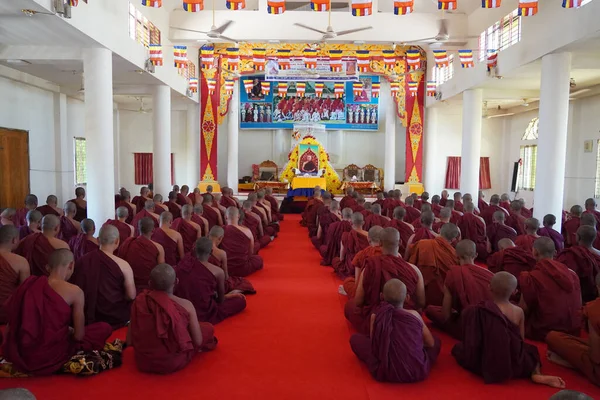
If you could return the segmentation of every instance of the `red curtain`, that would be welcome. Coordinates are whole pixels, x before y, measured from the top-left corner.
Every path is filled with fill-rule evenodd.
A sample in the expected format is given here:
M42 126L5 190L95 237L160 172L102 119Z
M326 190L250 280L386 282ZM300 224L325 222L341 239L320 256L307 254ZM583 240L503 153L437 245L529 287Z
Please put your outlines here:
M490 166L489 161L489 157L480 157L479 186L480 190L491 189Z
M153 153L134 153L134 175L135 173L134 183L137 185L146 185L149 183L153 182ZM174 155L175 154L171 153L171 185L173 185L175 180L174 177Z
M460 185L461 163L461 157L448 157L447 161L447 165L445 183L445 189L459 189Z

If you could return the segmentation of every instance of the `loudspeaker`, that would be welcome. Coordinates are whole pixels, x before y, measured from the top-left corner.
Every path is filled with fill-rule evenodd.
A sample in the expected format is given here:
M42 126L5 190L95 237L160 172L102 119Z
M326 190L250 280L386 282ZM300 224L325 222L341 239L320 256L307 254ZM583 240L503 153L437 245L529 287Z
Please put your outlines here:
M516 192L517 190L517 183L519 166L520 162L516 162L514 163L513 172L511 186L511 192Z

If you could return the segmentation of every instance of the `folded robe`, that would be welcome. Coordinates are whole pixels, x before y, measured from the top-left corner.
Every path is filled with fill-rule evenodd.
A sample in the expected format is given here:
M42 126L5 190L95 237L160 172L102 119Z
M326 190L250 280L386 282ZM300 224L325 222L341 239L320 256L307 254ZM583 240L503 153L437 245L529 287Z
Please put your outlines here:
M135 359L138 369L143 372L163 374L173 373L184 368L198 351L193 342L189 332L190 319L187 310L169 297L168 293L152 290L143 292L137 296L132 306L130 327L131 337L135 351ZM214 336L214 329L210 323L200 323L203 340L202 350L214 349L216 342Z
M596 277L600 270L600 256L582 246L576 245L562 251L557 255L556 260L564 264L576 273L579 278L583 302L586 303L595 299L599 296L596 284Z
M35 233L30 235L20 242L15 251L15 253L27 259L31 271L31 275L35 275L39 276L44 275L48 277L49 273L46 268L49 257L55 249L47 238L41 233Z
M103 322L85 326L85 338L80 342L74 341L69 329L72 317L72 309L64 300L48 283L48 277L31 276L18 288L6 305L8 313L8 322L10 328L3 345L3 353L7 360L12 363L16 370L23 373L33 375L49 375L57 371L79 350L88 351L101 350L112 331L111 327Z
M339 276L343 279L354 275L354 268L352 264L355 255L362 250L368 247L369 243L367 235L360 233L355 230L352 230L342 235L342 245L344 249L344 260L342 260L338 257L334 258L332 262L332 266L337 274Z
M365 222L363 228L364 230L368 232L371 227L376 226L381 226L379 227L385 228L389 226L390 222L391 221L381 215L375 214L370 214L369 216L365 218Z
M177 244L176 240L173 240L164 230L159 228L154 231L152 236L152 240L158 243L163 246L165 257L165 262L173 267L175 267L179 261L179 253Z
M404 255L406 250L406 246L410 238L414 233L414 229L411 228L410 224L400 220L394 218L390 222L389 226L394 228L399 231L400 237L400 242L399 251L401 255Z
M245 294L256 294L256 291L252 284L246 278L229 276L225 281L225 293L228 293L234 290L238 290ZM222 269L222 263L212 253L208 261L208 262Z
M368 247L358 252L354 257L352 261L352 264L355 269L358 268L362 272L365 266L366 260L371 257L375 256L379 256L382 254L382 250L381 246L368 246ZM354 297L356 292L356 287L357 283L354 275L345 279L343 283L343 286L348 298L350 299Z
M115 329L122 327L129 321L131 302L125 298L124 284L125 278L119 265L101 250L97 250L87 254L76 262L74 273L70 281L78 286L83 290L85 297L85 319L87 325L97 322L106 322Z
M422 273L425 287L427 303L429 305L441 306L443 298L443 287L447 272L452 265L458 265L458 260L454 249L444 238L438 237L434 239L421 240L413 247L409 261L412 264L416 265Z
M19 286L19 274L14 270L9 262L0 254L0 324L7 324L7 311L5 305L6 302Z
M133 271L135 286L138 293L149 287L150 273L154 267L158 264L157 260L159 251L152 241L143 236L135 238L129 238L120 246L118 256L129 263Z
M352 230L352 224L348 221L343 220L332 223L328 228L326 240L325 239L326 244L320 247L320 251L322 258L321 265L332 266L333 259L340 256L341 241L343 234Z
M487 246L486 227L483 221L477 216L472 213L465 213L457 225L460 230L462 239L467 239L475 242L478 259L485 260L487 257Z
M534 243L539 237L533 235L526 234L522 235L519 235L514 241L515 245L529 252L533 252L533 247Z
M83 233L81 233L74 237L73 237L69 243L69 246L74 256L74 260L76 261L88 253L99 249L99 245L87 239L87 236Z
M499 251L498 242L503 239L509 239L514 242L517 237L517 232L512 228L506 225L495 222L490 224L487 224L486 231L487 236L491 244L492 249L492 253Z
M536 260L532 253L524 250L518 247L512 247L500 251L487 258L487 264L490 271L494 273L505 271L510 273L518 279L522 271L529 271L533 269L536 263Z
M159 226L159 222L157 218L145 209L142 209L141 211L137 213L133 220L131 224L134 228L134 236L136 237L140 235L139 228L139 222L142 218L146 218L147 217L152 219L156 228L160 227Z
M577 240L576 233L580 226L580 217L573 217L563 223L562 227L562 231L565 241L565 247L573 246L577 244Z
M489 300L468 308L463 311L462 319L464 336L463 340L455 345L452 350L452 355L462 367L484 378L484 383L500 383L510 379L529 378L540 363L539 353L536 346L526 343L522 340L518 326L510 321L501 311L494 302Z
M188 253L192 251L198 238L198 232L196 228L191 224L187 221L182 218L177 218L173 223L170 228L175 230L181 234L183 241L184 253Z
M263 260L260 256L250 254L250 239L241 230L234 226L229 225L224 227L224 236L220 248L227 253L228 271L230 275L245 277L263 268Z
M191 254L187 254L181 262L177 265L176 271L179 283L175 288L175 295L187 299L194 305L199 321L208 322L216 324L222 321L226 318L236 314L242 311L246 305L245 299L238 297L226 299L222 303L218 303L215 297L215 293L217 290L217 280L213 273Z
M57 238L66 242L69 243L72 238L77 235L80 231L65 215L60 218L60 229Z
M75 221L81 222L82 220L87 218L87 208L82 207L77 203L76 199L72 199L68 201L71 202L75 204L76 208L76 213L74 217Z
M537 233L539 236L543 236L551 238L555 245L556 250L557 252L563 249L564 247L564 237L558 232L551 228L543 227L539 229Z
M271 242L271 238L267 235L259 236L260 232L259 231L259 225L261 222L255 217L251 215L246 214L242 223L242 225L248 228L252 232L254 239L254 249L253 254L257 254L260 249L265 247Z
M219 225L218 213L220 212L216 210L216 209L210 206L206 205L207 206L203 206L203 212L202 216L206 219L207 219L209 226L209 231L214 226Z
M50 206L48 205L44 205L37 208L37 209L42 215L43 216L50 215L54 215L58 217L60 217L60 213Z
M578 336L581 328L581 309L582 303L580 286L578 277L563 264L557 261L546 259L538 261L532 272L522 272L519 278L519 282L522 294L527 305L528 314L525 320L525 326L526 336L531 339L543 341L548 332L553 330L567 333Z
M111 225L117 228L119 232L119 241L120 239L119 246L121 246L130 236L131 238L131 230L130 225L127 224L118 220L114 220L108 219L103 226L106 225Z

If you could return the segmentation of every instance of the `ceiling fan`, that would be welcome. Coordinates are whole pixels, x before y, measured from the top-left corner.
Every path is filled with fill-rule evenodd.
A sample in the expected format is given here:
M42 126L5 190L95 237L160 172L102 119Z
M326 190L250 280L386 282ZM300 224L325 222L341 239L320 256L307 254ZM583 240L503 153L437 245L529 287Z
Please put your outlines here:
M448 20L443 17L439 21L439 27L438 32L436 36L420 39L412 41L403 42L404 45L417 44L441 45L452 46L462 46L466 45L468 40L473 39L479 38L479 36L454 37L450 37L448 30Z
M234 22L230 20L226 21L217 27L215 24L215 0L212 0L212 25L210 31L202 31L190 29L175 27L169 27L172 29L190 32L197 33L201 33L206 35L210 39L220 39L225 41L237 43L238 41L229 37L222 35Z
M357 32L373 29L373 27L369 26L347 30L339 31L336 32L333 28L331 24L331 10L332 8L330 3L328 15L328 25L325 31L318 29L299 23L294 23L294 25L299 27L319 33L323 35L321 41L323 42L337 38L337 37L346 35Z
M140 108L138 109L129 109L123 108L123 110L128 111L135 112L143 114L147 114L152 112L152 109L146 109L144 105L144 98L142 97L135 97L135 99L140 101Z

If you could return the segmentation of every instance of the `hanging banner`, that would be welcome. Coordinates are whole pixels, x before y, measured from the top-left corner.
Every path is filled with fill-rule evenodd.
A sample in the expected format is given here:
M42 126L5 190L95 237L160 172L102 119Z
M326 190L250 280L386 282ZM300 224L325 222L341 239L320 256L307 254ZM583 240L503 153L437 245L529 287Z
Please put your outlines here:
M244 88L245 90L248 94L252 92L253 86L253 80L251 79L244 79L243 82ZM258 89L261 90L261 88Z
M436 65L436 67L441 68L450 66L449 65L449 58L446 50L433 50L434 57Z
M362 93L363 89L363 83L361 82L356 82L358 83L353 83L353 92L354 96L358 96Z
M278 85L278 96L281 97L285 97L287 94L288 87L288 83L286 82L279 82Z
M290 59L290 52L292 51L285 49L279 49L281 50L277 50L277 58L279 70L288 70L291 68Z
M351 7L352 15L359 17L372 15L372 0L351 0Z
M428 81L427 84L427 96L430 97L435 97L436 92L437 88L437 85L435 81Z
M494 69L496 68L497 64L498 51L497 50L489 49L487 53L487 71L490 72Z
M315 96L319 98L322 97L324 88L324 83L320 82L316 82L314 86L315 90Z
M305 96L306 88L306 83L304 82L297 82L296 85L296 96L299 97L303 97Z
M189 88L193 93L197 93L198 91L198 85L199 81L198 78L194 77L190 77L192 78L189 78Z
M161 8L162 6L162 0L142 0L142 5L145 6L155 8Z
M217 168L218 153L217 148L217 142L218 127L217 123L218 107L220 100L220 88L218 87L220 80L217 69L213 71L211 78L215 83L215 87L212 93L209 90L207 78L203 70L201 73L200 88L202 100L200 104L201 109L200 116L200 173L201 181L208 182L213 182L218 179Z
M518 15L521 16L532 16L537 14L538 12L538 0L519 0L518 11Z
M376 83L372 83L372 98L378 98L380 93L380 85L382 85L378 82Z
M254 70L257 71L263 71L265 70L266 58L266 49L256 48L254 49L253 50L253 58Z
M406 15L411 14L414 10L414 0L410 0L412 1L394 1L394 14L397 15Z
M271 83L266 81L262 81L261 84L261 93L265 96L269 94L270 93L270 89Z
M473 50L459 50L458 52L462 68L466 68L466 69L475 67L474 66Z
M343 67L342 56L343 51L341 50L330 50L329 53L329 57L330 71L333 72L342 72Z
M582 3L583 0L563 0L562 8L577 8L581 7Z
M245 1L246 0L229 0L227 1L226 2L226 8L230 10L238 10L245 9L246 6Z
M415 49L411 49L406 51L406 57L408 68L409 71L413 71L419 69L421 60L421 55L420 51Z
M227 61L228 69L231 71L236 71L239 69L240 59L239 52L239 48L237 47L226 48L227 56Z
M183 0L183 7L184 11L189 12L198 12L203 10L204 8L204 0Z
M275 15L284 13L286 9L285 5L285 1L277 1L267 0L267 10L269 14L275 14Z
M324 12L325 11L329 11L330 7L330 0L311 0L311 9L314 11Z
M154 44L150 44L149 47L149 59L151 63L155 66L163 66L163 59L162 46L160 45Z
M77 7L78 5L78 0L69 0L68 3L71 7Z
M408 84L409 94L410 92L411 96L416 96L419 84L419 82L409 81Z
M457 0L438 0L438 9L441 10L456 10L457 8Z
M409 184L417 184L422 182L423 148L423 138L424 134L423 119L422 119L425 95L425 83L422 75L418 77L416 96L406 96L406 108L408 115L407 117L409 122L406 129L406 157L405 172L406 170L405 182Z
M359 72L368 72L370 69L370 51L368 50L356 50L357 63L357 67Z
M305 58L296 56L288 58L285 70L279 69L278 59L269 56L265 66L265 79L271 81L278 81L282 80L291 81L300 81L315 80L315 75L318 75L318 81L344 81L348 80L355 81L359 79L359 75L356 58L342 58L340 54L340 61L334 61L335 68L342 71L331 71L330 58L316 58L316 68L307 71Z
M392 97L396 97L399 96L400 84L400 82L391 82L390 85L391 95Z
M309 48L307 48L303 50L304 62L306 69L313 70L317 68L317 58L318 50Z
M395 51L393 50L384 50L382 51L383 57L383 63L386 70L389 70L394 68L396 64L396 58Z
M210 69L214 67L215 54L214 47L212 46L203 46L200 51L201 65L201 69L206 70Z
M234 80L225 80L225 92L227 96L232 96L234 89L234 84L235 84Z
M187 46L174 46L174 66L177 68L183 68L188 65L187 64L188 60L187 59Z
M499 8L501 5L501 0L482 0L482 8L490 9L493 8Z

